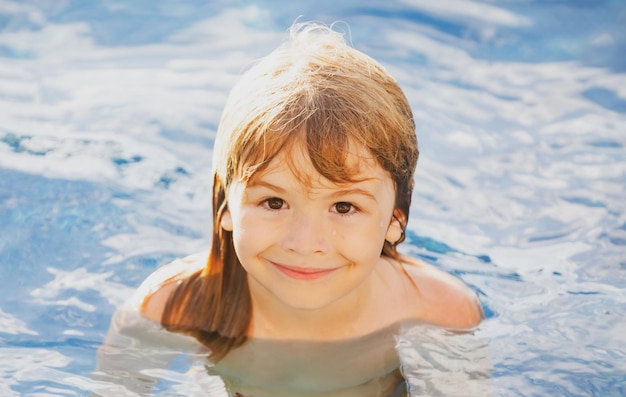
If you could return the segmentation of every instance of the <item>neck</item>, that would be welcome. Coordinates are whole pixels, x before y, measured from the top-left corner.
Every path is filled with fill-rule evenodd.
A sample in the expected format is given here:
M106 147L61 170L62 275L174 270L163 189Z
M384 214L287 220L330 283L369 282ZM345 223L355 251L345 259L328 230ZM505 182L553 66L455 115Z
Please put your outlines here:
M324 307L311 309L292 307L276 298L273 294L253 280L249 280L253 308L252 322L250 332L250 336L254 338L275 339L284 339L315 341L327 341L351 338L369 332L361 327L372 298L371 280L367 280L355 290Z

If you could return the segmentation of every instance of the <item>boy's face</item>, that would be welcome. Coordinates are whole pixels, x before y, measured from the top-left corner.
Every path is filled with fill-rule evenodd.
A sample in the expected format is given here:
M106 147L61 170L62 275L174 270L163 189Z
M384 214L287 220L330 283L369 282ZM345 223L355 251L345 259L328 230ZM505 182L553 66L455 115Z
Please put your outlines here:
M351 161L358 161L359 173L353 178L360 182L337 185L322 177L314 168L305 152L297 146L291 152L279 154L264 171L256 175L247 183L233 182L227 194L229 211L225 213L222 223L223 229L232 230L235 250L247 274L253 301L277 305L286 308L313 310L355 302L367 297L369 282L380 259L380 255L386 235L399 235L400 226L397 221L392 221L395 199L394 185L390 176L363 149ZM302 184L292 172L285 159L286 155L295 156L292 163L298 165L298 172L310 178L310 186Z

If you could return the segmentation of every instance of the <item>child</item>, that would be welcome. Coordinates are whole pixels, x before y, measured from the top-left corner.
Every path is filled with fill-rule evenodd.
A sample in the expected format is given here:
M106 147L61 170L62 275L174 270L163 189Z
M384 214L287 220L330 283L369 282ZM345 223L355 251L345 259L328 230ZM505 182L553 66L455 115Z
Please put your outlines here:
M298 24L291 29L291 40L247 71L231 92L220 123L214 147L213 238L209 256L196 255L156 270L137 292L137 311L171 333L192 336L207 350L210 372L220 376L233 396L384 396L405 394L392 335L407 321L453 329L472 329L483 317L481 306L472 291L455 278L417 260L398 253L396 247L404 241L418 153L414 122L407 99L394 79L374 60L345 44L342 35L327 27L314 24Z

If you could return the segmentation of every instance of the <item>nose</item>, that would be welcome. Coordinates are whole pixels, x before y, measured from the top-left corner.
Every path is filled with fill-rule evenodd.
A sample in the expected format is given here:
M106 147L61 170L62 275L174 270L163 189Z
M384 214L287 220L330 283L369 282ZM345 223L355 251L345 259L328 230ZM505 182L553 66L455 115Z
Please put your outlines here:
M328 252L330 247L329 238L329 233L326 220L315 214L294 213L288 222L282 241L282 248L286 250L304 255L313 254L323 254Z

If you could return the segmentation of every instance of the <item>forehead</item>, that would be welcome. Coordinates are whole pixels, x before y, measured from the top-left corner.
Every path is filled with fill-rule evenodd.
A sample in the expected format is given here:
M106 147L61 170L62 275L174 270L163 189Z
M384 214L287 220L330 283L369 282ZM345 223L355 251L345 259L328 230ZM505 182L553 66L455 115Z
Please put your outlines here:
M317 188L324 188L350 185L371 180L391 180L390 175L378 163L370 152L362 145L352 142L348 146L345 155L345 159L341 168L336 170L336 174L322 175L313 163L306 146L300 141L283 148L269 163L264 169L257 172L250 178L249 183L270 176L277 176L289 174L293 175L300 184L310 189ZM345 180L345 175L349 175L349 180ZM329 172L326 167L324 172Z

